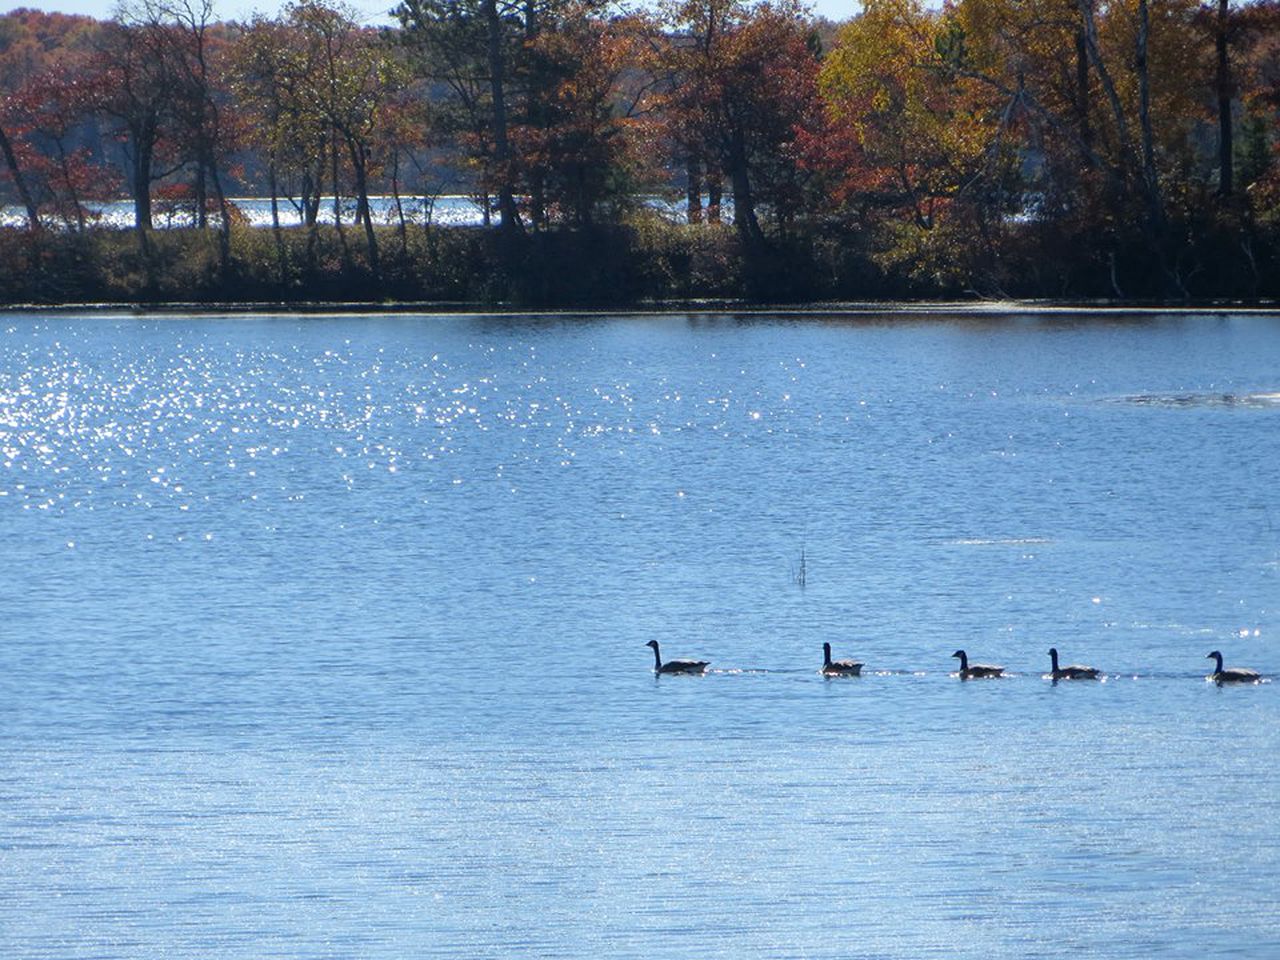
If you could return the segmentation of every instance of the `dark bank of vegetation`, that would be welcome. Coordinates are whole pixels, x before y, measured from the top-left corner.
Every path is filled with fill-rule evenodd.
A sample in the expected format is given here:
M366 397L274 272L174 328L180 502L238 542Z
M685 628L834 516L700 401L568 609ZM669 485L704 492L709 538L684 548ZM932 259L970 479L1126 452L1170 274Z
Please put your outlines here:
M307 0L247 23L219 23L209 0L130 0L110 22L22 10L0 17L0 196L16 214L0 233L0 302L412 300L569 304L717 298L787 300L958 296L1175 299L1280 298L1280 0L1061 0L953 0L934 10L915 0L870 0L844 25L816 21L792 1L673 0L652 13L629 12L607 0L403 0L395 28L365 28L340 3ZM466 192L487 212L483 228L377 222L369 196L427 197ZM297 212L301 227L249 228L229 197L269 196L273 209ZM132 230L96 223L94 204L127 195L133 205ZM651 195L680 198L681 224L636 202ZM159 209L187 209L190 228L155 229ZM351 210L336 226L322 221L339 199Z
M400 302L507 303L530 305L614 305L649 301L683 301L707 299L796 300L861 295L920 294L906 285L895 288L868 263L852 260L839 245L775 245L766 263L751 263L731 225L685 226L647 217L625 225L550 231L524 237L513 250L497 231L466 227L440 227L403 233L388 227L374 228L382 254L375 272L364 249L349 232L326 225L309 230L232 229L229 261L223 266L217 241L206 232L188 229L157 231L144 252L127 232L100 230L33 238L11 232L0 238L0 284L10 303L69 303Z
M17 231L0 231L0 300L12 304L121 303L197 303L422 302L548 306L599 306L715 299L772 302L946 298L1117 299L1116 276L1131 278L1122 300L1168 301L1159 263L1143 257L1140 245L1129 259L1105 258L1081 249L1064 256L1059 235L1030 230L994 274L988 266L960 257L928 276L880 263L875 253L838 234L794 234L753 250L731 225L681 225L648 216L625 224L531 234L511 249L496 230L466 227L374 228L382 254L376 272L351 231L322 225L310 230L236 227L229 233L229 256L224 263L219 240L207 230L179 229L156 231L144 251L128 231L49 232L37 237ZM1260 301L1280 299L1280 279L1274 238L1241 258L1233 236L1204 232L1194 254L1202 269L1186 283L1184 300L1230 299Z

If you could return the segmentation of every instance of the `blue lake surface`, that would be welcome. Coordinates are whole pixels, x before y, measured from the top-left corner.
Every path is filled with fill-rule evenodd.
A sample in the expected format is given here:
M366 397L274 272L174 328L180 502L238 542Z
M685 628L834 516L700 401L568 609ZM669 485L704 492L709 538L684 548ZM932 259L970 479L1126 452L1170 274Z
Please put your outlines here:
M1280 316L1257 314L955 314L945 315L379 316L0 316L0 952L7 958L807 957L1277 957L1280 945L1280 691L1275 683L1220 688L1205 681L1207 652L1280 676ZM1105 670L1105 682L1049 682L1048 647ZM711 659L706 677L654 677L650 638L669 656ZM822 679L822 642L867 663L863 678ZM1006 679L961 683L951 652L1007 666Z

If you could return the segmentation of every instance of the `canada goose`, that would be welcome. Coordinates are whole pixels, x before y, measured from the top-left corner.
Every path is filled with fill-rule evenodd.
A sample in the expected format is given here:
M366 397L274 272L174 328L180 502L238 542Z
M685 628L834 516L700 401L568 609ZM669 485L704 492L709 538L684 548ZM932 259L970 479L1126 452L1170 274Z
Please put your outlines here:
M1261 680L1261 675L1256 671L1251 669L1234 667L1229 669L1223 669L1223 657L1221 653L1215 650L1208 654L1205 659L1215 659L1215 670L1207 678L1219 684L1234 682L1240 682L1253 683Z
M831 647L829 643L823 643L824 662L821 672L825 675L836 675L859 676L863 665L860 661L847 660L831 661Z
M983 664L969 664L966 652L958 649L951 657L960 659L960 666L959 675L961 679L1001 677L1003 673L1003 666Z
M663 663L660 656L659 645L656 640L651 640L645 645L653 649L655 660L655 673L660 674L688 673L693 674L700 674L704 672L709 662L684 659L671 660Z
M1073 679L1098 679L1100 674L1099 670L1093 667L1077 665L1059 666L1059 655L1056 648L1049 648L1049 653L1052 663L1052 677L1053 681Z

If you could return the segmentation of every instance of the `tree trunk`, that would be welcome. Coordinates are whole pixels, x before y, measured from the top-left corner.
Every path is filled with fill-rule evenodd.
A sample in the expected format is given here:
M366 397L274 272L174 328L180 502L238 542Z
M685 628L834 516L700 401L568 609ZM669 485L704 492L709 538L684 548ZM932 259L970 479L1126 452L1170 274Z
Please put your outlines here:
M310 169L303 171L302 195L307 236L306 248L308 270L314 270L316 263L316 248L318 240L318 220L321 203L323 169L323 153L313 173Z
M202 161L197 164L197 169L194 193L194 213L195 227L202 231L207 228L207 169L205 163Z
M58 139L57 144L60 170L68 192L75 219L77 232L83 233L86 228L86 220L84 206L74 184L74 177L71 170L68 156L63 141ZM66 215L62 218L69 227Z
M760 245L764 238L756 215L746 155L746 147L741 130L736 130L732 133L729 155L729 169L734 205L734 223L745 245L750 249Z
M1164 244L1166 221L1155 158L1154 137L1150 100L1150 74L1148 57L1150 29L1148 0L1138 0L1138 24L1134 65L1138 81L1139 99L1139 120L1141 133L1143 198L1146 206L1145 222L1147 238L1152 253L1164 271L1166 292L1186 299L1189 295L1182 278L1176 268L1171 268L1165 254Z
M335 225L341 235L341 200L339 188L340 160L336 131L332 134L330 146L331 168L331 174L333 193L333 206Z
M400 167L400 150L394 150L391 171L391 188L397 217L398 231L400 242L400 254L402 261L408 256L407 242L407 222L402 203L400 179L399 173Z
M270 195L270 206L272 221L272 228L278 233L281 228L279 214L278 193L277 174L274 159L268 163L268 179Z
M30 231L37 234L41 231L41 224L36 206L27 186L11 143L4 131L0 127L0 150L4 155L5 161L26 212Z
M221 275L225 279L229 272L230 266L230 208L225 195L217 168L216 161L211 159L208 166L214 189L214 196L218 206L220 222L218 232L219 254L219 266Z
M153 229L151 196L150 191L152 175L152 167L153 145L147 141L145 134L134 136L134 147L131 165L131 176L135 215L135 228L141 235Z
M527 89L525 97L525 123L532 129L540 129L546 122L544 100L550 93L546 69L539 58L534 58L525 78ZM527 210L531 229L535 232L545 229L548 223L546 191L546 172L540 164L532 164L525 171L528 187L528 201ZM534 0L524 0L524 37L526 46L531 48L539 33L538 7ZM580 207L574 218L580 219Z
M1163 227L1164 215L1155 161L1153 129L1150 108L1150 79L1148 59L1148 43L1150 30L1148 0L1138 0L1138 26L1135 57L1135 66L1139 88L1139 116L1141 135L1144 193L1151 227L1157 232Z
M1218 101L1219 141L1219 194L1225 198L1232 194L1234 185L1232 115L1232 88L1228 46L1229 0L1219 0L1216 36L1217 68L1216 82Z
M372 220L367 185L367 158L363 145L353 140L348 139L348 151L352 162L357 196L357 204L356 217L363 225L366 240L370 271L376 278L379 274L379 260L376 236Z
M1089 61L1092 65L1110 105L1116 125L1122 179L1127 180L1131 165L1131 137L1123 106L1109 70L1102 58L1099 46L1096 21L1094 14L1094 0L1078 0L1078 6L1081 14L1085 43Z
M285 278L285 261L284 242L280 224L277 175L274 155L269 159L268 168L268 177L270 196L272 223L272 233L275 242L279 275L279 282L283 285Z
M497 182L500 229L509 238L519 232L520 226L514 196L511 172L511 157L505 96L505 60L502 47L502 26L495 0L483 0L482 7L486 23L487 47L492 103L491 133L494 143L494 158L497 171Z
M691 154L687 160L687 221L692 224L701 223L703 218L702 203L702 191L703 187L701 169L701 165L696 155Z
M314 229L317 225L321 198L322 184L319 176L313 176L311 169L304 169L301 187L301 195L303 207L304 226ZM317 171L322 173L322 165L318 165Z
M526 210L531 230L535 232L545 229L548 221L545 179L545 171L536 164L525 170L528 188L528 197Z
M1077 101L1076 105L1080 140L1087 152L1092 149L1092 133L1090 125L1089 102L1088 45L1084 29L1082 25L1077 31L1075 40Z

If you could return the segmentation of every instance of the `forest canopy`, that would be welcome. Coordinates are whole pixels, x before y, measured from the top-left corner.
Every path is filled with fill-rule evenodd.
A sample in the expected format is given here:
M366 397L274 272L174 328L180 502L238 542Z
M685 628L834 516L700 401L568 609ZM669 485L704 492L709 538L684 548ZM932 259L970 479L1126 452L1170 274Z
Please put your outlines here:
M402 0L391 27L370 27L341 2L300 1L246 22L221 21L211 0L126 0L109 21L20 8L0 17L0 196L10 212L4 234L48 239L104 232L97 218L104 202L128 199L138 258L154 264L158 214L177 210L210 244L213 269L225 286L245 264L237 197L269 198L278 236L283 208L295 212L314 268L327 204L355 232L339 266L377 280L427 266L386 263L388 243L405 260L411 226L402 201L465 193L484 211L484 267L516 269L541 249L607 254L607 244L680 244L685 260L712 245L763 292L796 297L869 294L1202 297L1275 297L1280 235L1280 0L949 0L869 0L844 24L820 20L792 1L670 0L642 8L598 0ZM378 219L370 197L394 197L392 221Z

